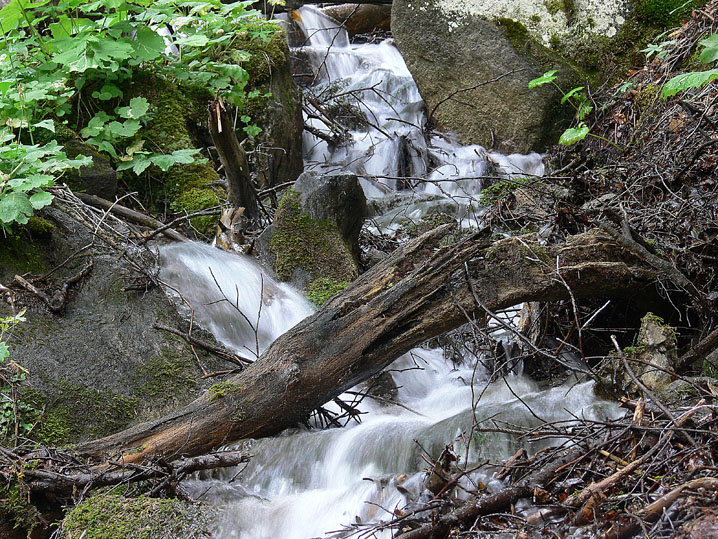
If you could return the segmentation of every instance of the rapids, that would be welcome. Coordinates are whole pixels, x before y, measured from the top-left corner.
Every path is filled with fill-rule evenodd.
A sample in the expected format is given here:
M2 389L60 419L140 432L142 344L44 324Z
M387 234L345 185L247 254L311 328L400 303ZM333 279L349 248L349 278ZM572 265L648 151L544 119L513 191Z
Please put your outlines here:
M418 348L396 360L389 369L398 388L395 398L402 406L382 404L367 398L361 404L361 422L327 430L296 428L275 437L252 442L252 460L244 470L230 469L203 474L185 482L194 497L220 505L219 537L254 539L342 536L342 527L390 519L394 511L422 499L423 451L435 459L452 440L462 468L488 461L495 463L511 456L523 444L509 433L473 433L473 423L495 426L499 420L530 427L539 423L534 413L546 421L568 420L576 416L599 419L613 413L610 405L595 398L591 382L574 383L543 390L522 374L512 374L489 384L489 374L475 356L468 354L459 365L445 359L441 349ZM482 175L543 175L542 157L536 154L503 156L476 146L460 146L448 136L435 134L425 139L421 127L427 120L420 94L392 41L352 46L345 32L314 7L300 9L301 25L308 39L303 48L319 75L311 92L339 94L364 114L367 120L351 132L351 142L335 147L305 131L304 137L305 167L323 172L350 171L360 175L365 194L373 203L372 230L387 233L397 230L402 219L418 219L437 208L453 213L465 227L478 225L482 211L474 200L482 188ZM163 247L161 277L194 307L191 314L177 293L178 306L225 345L243 355L259 355L273 340L312 312L312 307L299 293L267 276L251 258L227 253L206 245L184 244ZM492 477L493 468L487 465L461 479L469 489L483 481L491 491L503 485ZM311 126L327 132L328 126L319 120L305 118ZM544 447L541 442L525 447L531 453ZM346 393L343 398L351 403L356 395ZM398 190L401 182L412 190Z

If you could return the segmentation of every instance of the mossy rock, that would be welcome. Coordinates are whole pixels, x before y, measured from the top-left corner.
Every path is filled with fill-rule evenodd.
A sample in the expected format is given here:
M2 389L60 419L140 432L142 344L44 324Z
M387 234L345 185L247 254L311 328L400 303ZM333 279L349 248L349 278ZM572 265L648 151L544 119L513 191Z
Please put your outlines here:
M182 328L184 323L162 291L157 288L139 292L122 290L125 278L133 279L132 268L103 249L93 247L83 251L61 267L47 281L36 281L36 285L50 294L91 259L95 262L89 276L69 289L69 300L61 317L51 312L33 294L21 292L15 296L15 311L26 308L25 321L15 327L8 341L11 359L27 369L27 386L22 389L22 400L38 412L32 419L40 419L30 436L49 445L64 445L107 435L144 420L154 419L190 402L213 383L202 378L203 373L190 347L180 337L152 328L155 322ZM15 237L0 239L0 282L9 282L16 273L43 274L93 241L91 231L55 207L47 207L41 213L46 222L35 223L41 234L50 234L49 238L36 239L27 230ZM198 348L198 359L207 370L220 370L222 362ZM0 317L14 314L9 304L0 301ZM202 331L197 337L207 341L212 338Z
M191 505L175 499L158 499L145 497L129 498L114 494L98 494L87 499L69 511L61 526L59 538L64 539L153 539L164 537L175 539L198 539L212 536L214 514L206 504Z
M126 100L138 96L145 97L154 107L153 119L136 136L134 140L145 140L157 153L171 153L177 150L201 147L200 133L206 131L207 107L214 97L207 89L194 85L171 82L148 72L137 72L125 95ZM150 207L158 211L163 211L167 208L175 212L194 212L217 206L224 195L223 191L214 186L220 179L211 161L197 157L193 163L173 165L166 173L153 166L139 177L128 174L129 186L138 191ZM201 235L213 236L217 217L204 216L192 219L191 224Z
M313 219L301 209L299 193L293 190L286 193L280 201L269 239L269 248L273 258L273 266L278 278L285 281L292 280L302 288L306 288L314 279L327 278L338 282L351 281L358 276L359 271L350 249L343 239L336 225L327 221L320 221Z

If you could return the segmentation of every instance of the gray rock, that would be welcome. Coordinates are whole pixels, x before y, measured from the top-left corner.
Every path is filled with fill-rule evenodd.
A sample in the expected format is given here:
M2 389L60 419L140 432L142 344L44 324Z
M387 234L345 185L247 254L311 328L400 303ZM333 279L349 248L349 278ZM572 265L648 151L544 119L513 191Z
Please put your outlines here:
M94 264L90 275L71 289L64 313L54 315L32 293L18 292L15 296L15 311L27 307L26 321L16 327L9 342L11 359L28 370L26 393L36 407L46 406L47 423L37 428L47 442L63 443L102 436L144 419L152 418L190 401L208 385L191 350L181 338L153 328L155 322L174 327L183 327L183 322L163 292L157 288L127 291L122 289L139 277L127 262L95 240L94 244L53 273L51 278L34 283L46 292L57 289L91 259ZM23 238L24 252L0 266L0 282L9 285L15 273L41 274L53 268L84 246L92 244L93 236L87 228L56 208L46 208L42 216L54 224L54 232L46 239ZM203 366L212 370L221 364L197 348ZM12 307L3 301L0 305L0 317L12 314ZM129 251L129 255L140 261L141 254ZM55 430L41 432L50 426Z
M563 59L556 51L570 50L580 36L595 37L594 46L586 49L595 50L595 43L606 43L625 20L625 0L591 1L566 13L542 0L525 0L514 2L498 2L486 0L394 0L391 27L397 44L430 112L436 108L432 118L439 129L456 131L462 143L474 143L505 152L540 151L556 141L573 111L559 104L561 95L552 84L530 90L527 86L529 81L552 69L558 70L560 85L569 90L582 80L570 62Z
M110 200L114 199L117 189L117 183L118 175L107 158L102 155L94 148L76 138L72 138L64 143L64 150L70 159L82 155L91 157L93 162L92 166L82 167L77 171L71 171L68 175L66 181L73 189Z
M310 171L302 174L294 184L294 188L300 195L300 203L302 210L315 220L322 221L328 221L334 224L351 250L354 256L358 259L359 251L358 240L362 225L367 215L367 201L357 176L351 174L335 175L323 175Z

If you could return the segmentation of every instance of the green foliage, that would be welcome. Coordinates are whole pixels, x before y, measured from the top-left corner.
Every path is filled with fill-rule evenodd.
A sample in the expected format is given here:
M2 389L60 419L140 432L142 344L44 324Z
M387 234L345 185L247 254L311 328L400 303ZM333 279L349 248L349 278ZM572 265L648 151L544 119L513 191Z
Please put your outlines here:
M712 81L718 79L718 68L708 70L689 72L678 75L666 82L661 92L661 97L664 99L678 94L692 88L701 88ZM701 62L708 64L718 60L718 35L713 35L700 41L699 44L703 49L698 58Z
M634 12L639 18L645 22L668 28L679 25L682 21L690 15L692 9L702 6L706 1L694 0L637 0Z
M12 523L14 529L26 529L29 537L33 528L41 522L40 513L37 508L28 501L28 493L25 486L20 482L13 480L9 486L0 488L0 515L7 521Z
M576 127L567 129L559 138L559 144L568 146L584 140L590 130L585 123L584 120L593 109L583 86L576 87L566 92L554 81L557 79L556 70L551 70L532 80L528 84L529 89L540 87L550 83L557 88L562 94L561 104L569 103L569 105L575 109L575 118L579 121Z
M515 190L527 184L531 181L531 178L523 177L525 178L513 178L497 182L482 189L480 195L479 203L484 206L490 206L501 200L509 195Z
M12 360L6 363L11 353L6 341L6 336L14 326L25 320L24 310L16 315L0 318L0 379L2 386L0 393L0 440L5 441L12 440L17 441L17 436L26 436L31 432L39 416L39 411L29 404L20 399L19 385L26 380L27 370Z
M339 281L328 278L321 277L312 281L307 292L307 297L315 306L320 307L324 305L330 298L342 291L350 284L348 281Z
M265 20L245 2L223 3L219 0L160 0L156 2L115 0L107 2L84 0L58 0L52 3L42 0L11 0L0 12L0 214L0 228L7 229L13 223L25 223L33 211L50 203L53 197L45 191L65 170L90 164L89 158L67 159L55 136L56 129L72 122L84 140L112 157L117 168L140 174L151 165L165 171L175 164L192 162L197 151L186 146L166 154L152 152L145 140L137 139L141 127L151 120L153 112L147 100L139 96L125 102L123 90L139 71L150 72L170 82L184 81L199 85L238 105L242 104L249 75L238 63L243 60L242 51L227 52L238 32L246 32L252 39L267 40L277 29L276 24ZM174 35L162 36L156 29L173 27ZM257 127L247 125L246 132L257 134Z

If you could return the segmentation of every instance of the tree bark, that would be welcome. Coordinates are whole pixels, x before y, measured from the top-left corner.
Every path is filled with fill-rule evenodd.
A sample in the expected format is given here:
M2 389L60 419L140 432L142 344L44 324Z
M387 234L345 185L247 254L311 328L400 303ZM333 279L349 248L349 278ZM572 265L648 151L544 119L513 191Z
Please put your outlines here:
M244 207L246 216L252 219L259 218L259 209L257 195L249 174L249 165L246 153L240 144L237 138L232 120L221 98L216 98L210 106L209 121L211 137L217 151L228 182L228 194L229 202L235 207Z
M170 458L198 455L239 439L266 437L298 423L314 409L376 373L407 351L431 338L466 322L466 313L483 315L473 295L488 309L497 310L528 301L552 301L569 298L568 285L576 298L638 294L655 279L655 271L609 236L596 230L568 238L565 244L541 248L532 234L493 242L480 232L451 246L440 246L450 229L449 225L437 228L403 246L352 283L344 292L331 299L326 306L281 336L245 371L229 380L239 389L217 399L206 393L179 412L79 446L82 453L97 457L123 451L125 462L136 462L160 453Z

